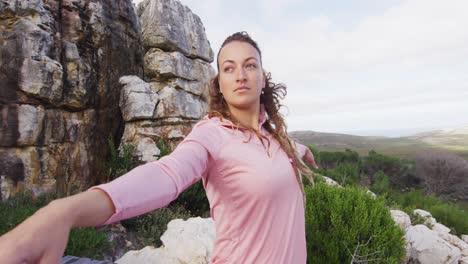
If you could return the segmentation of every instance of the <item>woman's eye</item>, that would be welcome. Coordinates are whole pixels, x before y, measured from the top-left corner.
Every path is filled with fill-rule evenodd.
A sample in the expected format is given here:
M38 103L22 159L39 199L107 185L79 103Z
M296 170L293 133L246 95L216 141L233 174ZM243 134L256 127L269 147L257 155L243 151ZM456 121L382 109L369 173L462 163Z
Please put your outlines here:
M250 69L255 69L256 68L256 64L252 63L250 63L245 66Z
M234 67L226 67L225 69L224 67L224 72L232 72L233 68Z

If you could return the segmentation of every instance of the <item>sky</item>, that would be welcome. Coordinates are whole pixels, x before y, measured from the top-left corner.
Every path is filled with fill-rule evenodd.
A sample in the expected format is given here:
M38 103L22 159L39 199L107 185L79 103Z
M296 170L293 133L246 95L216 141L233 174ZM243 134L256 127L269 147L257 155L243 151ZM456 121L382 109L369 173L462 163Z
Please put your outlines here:
M287 84L288 94L283 103L288 107L281 112L285 115L289 131L308 130L324 132L397 137L432 130L468 126L468 0L339 0L239 0L235 1L199 0L179 0L201 18L212 48L216 55L221 44L226 37L235 32L246 31L258 42L262 52L264 68L272 74L273 81Z

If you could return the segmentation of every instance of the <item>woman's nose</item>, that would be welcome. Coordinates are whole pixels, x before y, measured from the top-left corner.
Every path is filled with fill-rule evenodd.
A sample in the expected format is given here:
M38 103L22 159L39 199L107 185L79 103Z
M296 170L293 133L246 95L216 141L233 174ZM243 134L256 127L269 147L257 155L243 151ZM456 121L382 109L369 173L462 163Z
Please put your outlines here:
M237 80L240 81L245 81L247 77L245 70L242 68L241 67L238 71L237 76Z

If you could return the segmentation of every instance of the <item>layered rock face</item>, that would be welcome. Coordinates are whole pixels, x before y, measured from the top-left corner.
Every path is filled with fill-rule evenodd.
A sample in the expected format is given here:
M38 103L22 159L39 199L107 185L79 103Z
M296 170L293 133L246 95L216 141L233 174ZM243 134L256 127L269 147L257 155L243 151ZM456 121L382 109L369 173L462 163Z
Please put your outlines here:
M0 175L2 189L0 199L6 199L19 185L38 193L56 189L67 194L74 188L81 189L88 183L90 176L99 172L97 162L106 154L107 146L106 139L111 135L115 137L122 133L122 119L118 105L120 93L119 77L123 75L143 76L143 51L140 35L140 25L133 6L130 0L58 0L1 0L0 5Z
M200 18L191 12L188 8L173 0L146 0L138 5L138 13L142 27L142 41L145 48L144 62L145 74L144 81L135 76L125 76L120 79L123 86L120 103L125 122L125 130L122 139L122 143L135 145L139 160L145 162L156 160L159 154L157 144L163 137L173 148L191 129L192 125L205 115L207 108L207 86L214 75L214 70L209 63L213 61L213 52L208 41Z
M117 142L130 143L137 147L137 154L142 162L155 160L160 151L155 144L162 138L168 139L173 148L190 130L192 125L204 115L207 109L206 86L215 73L209 64L214 58L200 18L176 0L145 0L136 11L131 0L0 0L0 188L0 200L7 198L20 187L30 189L36 194L56 190L64 194L85 188L96 181L108 152L107 137L112 136Z

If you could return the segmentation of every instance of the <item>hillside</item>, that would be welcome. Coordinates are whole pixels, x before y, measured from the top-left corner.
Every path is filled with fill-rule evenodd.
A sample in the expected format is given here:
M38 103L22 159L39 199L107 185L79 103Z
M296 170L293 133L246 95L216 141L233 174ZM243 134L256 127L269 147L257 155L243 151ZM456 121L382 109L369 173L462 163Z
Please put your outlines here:
M323 151L342 151L346 149L354 150L362 155L366 155L370 150L374 150L378 152L386 155L410 158L416 154L424 151L443 150L456 153L468 159L468 125L454 129L448 129L424 132L408 136L395 138L391 137L357 136L353 135L315 132L311 131L294 131L289 134L301 143L314 146Z

